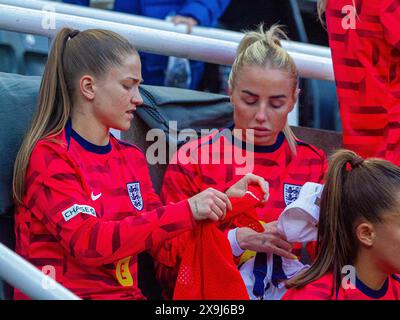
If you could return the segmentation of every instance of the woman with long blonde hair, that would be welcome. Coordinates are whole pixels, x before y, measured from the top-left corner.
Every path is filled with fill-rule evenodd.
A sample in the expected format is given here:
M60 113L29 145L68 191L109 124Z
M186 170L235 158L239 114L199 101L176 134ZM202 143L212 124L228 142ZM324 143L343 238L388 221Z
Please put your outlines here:
M15 224L17 253L38 268L53 268L55 279L80 297L90 299L144 299L138 285L137 257L139 253L195 227L197 221L208 219L216 221L222 218L231 206L228 196L233 192L245 192L249 182L258 182L265 189L262 178L249 175L238 184L233 186L225 193L209 188L189 198L163 207L153 188L144 155L138 148L116 138L109 133L110 128L124 131L129 129L136 109L143 103L138 88L142 80L140 59L136 50L126 39L111 31L92 29L81 32L64 27L56 36L46 65L40 88L38 107L30 128L25 137L17 157L14 170L14 197L16 201ZM27 298L17 289L14 294L16 299Z

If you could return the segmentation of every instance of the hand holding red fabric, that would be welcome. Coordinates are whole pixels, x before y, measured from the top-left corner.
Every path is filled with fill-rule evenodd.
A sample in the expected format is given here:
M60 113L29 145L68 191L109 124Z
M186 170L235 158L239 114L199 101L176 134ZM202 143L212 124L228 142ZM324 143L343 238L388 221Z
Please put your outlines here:
M174 293L174 299L205 300L214 300L221 299L238 300L249 299L246 288L234 261L232 254L230 245L223 231L223 226L227 227L232 224L239 227L246 226L260 232L264 231L263 227L256 218L256 213L255 208L263 205L263 193L260 187L256 187L250 186L248 190L244 196L240 198L231 198L232 210L228 212L223 224L218 228L216 224L210 221L206 221L198 223L198 227L190 233L182 253L182 260L180 266Z

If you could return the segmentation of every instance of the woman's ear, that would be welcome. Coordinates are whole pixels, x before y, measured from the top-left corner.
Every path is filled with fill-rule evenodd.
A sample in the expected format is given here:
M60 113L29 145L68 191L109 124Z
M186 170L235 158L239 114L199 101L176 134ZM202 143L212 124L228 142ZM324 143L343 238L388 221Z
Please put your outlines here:
M375 241L376 236L376 232L375 228L373 224L369 222L361 222L356 228L356 236L359 242L367 247L372 247Z
M83 75L79 80L79 86L81 94L88 100L93 100L95 96L94 83L94 79L92 76L88 75Z
M233 94L233 91L231 87L229 85L228 89L228 93L230 100L230 102L233 106L233 96L232 98Z
M294 94L294 98L295 102L297 102L300 94L301 93L301 89L300 88L296 88Z
M300 89L296 87L296 88L293 93L293 103L291 107L290 108L289 113L293 110L295 106L298 101L298 98L301 91Z

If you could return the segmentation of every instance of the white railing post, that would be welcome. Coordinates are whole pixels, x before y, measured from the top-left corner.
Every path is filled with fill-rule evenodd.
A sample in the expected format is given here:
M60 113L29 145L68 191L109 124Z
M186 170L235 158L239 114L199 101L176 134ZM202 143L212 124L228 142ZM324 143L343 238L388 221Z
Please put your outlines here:
M47 10L51 9L58 13L66 14L96 19L104 21L108 21L149 28L186 34L186 27L183 25L175 25L169 22L163 20L136 15L80 6L51 1L31 0L0 0L0 4L16 6L30 9L43 10ZM242 38L244 34L239 32L214 28L195 26L192 31L193 35L198 36L228 41L238 43ZM312 55L322 57L331 58L331 53L328 47L321 46L291 41L282 41L283 46L287 51Z
M104 28L112 30L124 36L132 42L139 50L152 53L164 55L181 57L218 64L227 65L232 64L236 54L237 43L221 40L207 38L196 36L146 28L106 21L102 21L86 18L56 13L53 13L55 21L55 29L47 29L42 27L42 21L47 18L49 13L45 11L36 10L4 5L0 5L0 29L40 35L52 37L63 27L68 27L82 30L92 28ZM295 61L301 77L325 80L334 80L332 63L332 59L293 52L289 52Z
M0 277L15 288L17 288L32 299L43 300L79 300L81 299L61 285L52 278L46 275L24 259L2 244L0 242Z

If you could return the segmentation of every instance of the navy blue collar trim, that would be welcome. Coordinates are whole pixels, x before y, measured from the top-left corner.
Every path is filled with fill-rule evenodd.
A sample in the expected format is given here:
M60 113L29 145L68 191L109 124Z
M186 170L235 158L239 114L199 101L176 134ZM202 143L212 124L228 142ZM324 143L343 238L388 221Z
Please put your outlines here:
M285 139L284 133L280 132L277 137L276 142L273 144L268 146L252 145L248 144L245 142L237 138L232 134L232 143L237 146L241 147L243 150L251 150L253 149L255 153L270 153L274 152L279 149L282 145ZM234 126L234 125L229 128L229 129L233 130ZM249 148L247 149L247 145L249 145Z
M378 299L384 296L387 292L389 283L389 280L388 277L382 287L378 290L374 290L370 288L361 281L360 279L356 278L356 287L366 295L372 298L377 299Z
M111 144L111 140L107 145L103 146L96 145L88 141L82 137L75 131L73 130L72 125L71 119L69 119L66 125L66 137L69 148L70 143L70 139L71 137L80 145L86 150L93 153L100 154L106 154L110 152L112 148Z

